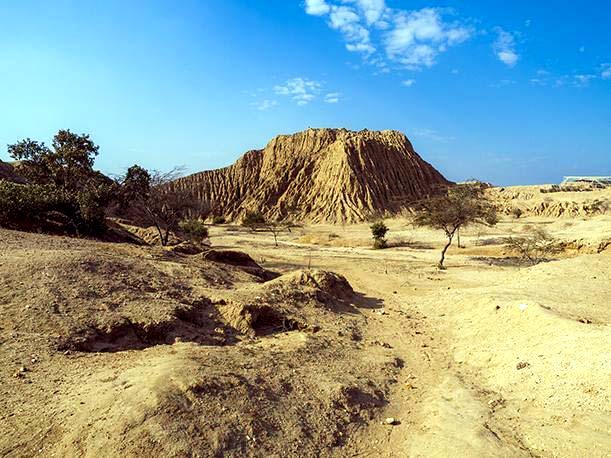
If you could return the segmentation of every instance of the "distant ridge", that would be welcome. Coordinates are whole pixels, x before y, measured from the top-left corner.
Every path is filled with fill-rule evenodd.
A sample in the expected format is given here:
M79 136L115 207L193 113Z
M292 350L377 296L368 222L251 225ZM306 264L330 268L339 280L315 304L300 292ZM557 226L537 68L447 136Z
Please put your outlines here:
M351 131L344 129L309 129L290 135L280 135L271 140L264 149L248 151L230 167L197 173L177 180L173 186L190 189L198 199L212 203L217 213L236 220L247 210L257 210L273 218L287 217L314 222L355 222L365 220L371 213L394 213L401 209L404 202L422 197L450 183L434 168L417 154L404 134L397 131Z

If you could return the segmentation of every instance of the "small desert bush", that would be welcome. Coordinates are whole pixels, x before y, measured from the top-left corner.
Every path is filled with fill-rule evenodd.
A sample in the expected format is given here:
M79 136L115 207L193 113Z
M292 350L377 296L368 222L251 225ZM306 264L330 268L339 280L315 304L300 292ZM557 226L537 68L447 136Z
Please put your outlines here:
M377 221L370 226L371 234L372 232L372 237L374 241L373 246L376 249L382 249L387 247L387 242L385 237L389 229L388 228L383 221Z
M518 219L522 216L523 212L519 207L515 207L511 209L511 215L516 219Z
M534 265L544 261L548 259L552 256L559 253L562 249L558 241L545 231L541 229L535 229L529 235L518 237L511 237L507 238L507 245L510 251L514 253L524 261Z
M213 217L212 223L216 225L223 224L227 223L226 222L226 218L222 215L218 215Z
M179 222L179 229L183 232L185 236L194 241L201 241L208 238L209 234L208 229L204 223L204 222L198 219L186 219Z
M265 217L261 212L253 211L247 211L244 215L241 222L242 226L254 229L258 227L267 223L267 219Z
M383 249L388 247L387 241L384 239L374 239L373 248L376 249Z

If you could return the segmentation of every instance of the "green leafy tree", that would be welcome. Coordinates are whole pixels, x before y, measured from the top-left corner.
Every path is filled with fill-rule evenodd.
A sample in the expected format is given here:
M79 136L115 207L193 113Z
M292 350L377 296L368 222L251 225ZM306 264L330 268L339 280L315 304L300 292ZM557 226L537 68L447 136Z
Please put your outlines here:
M52 148L48 148L44 143L26 139L8 147L9 156L19 162L18 170L29 182L42 185L51 184L63 189L71 191L80 191L87 182L100 176L93 169L95 158L98 154L99 148L90 138L88 134L78 135L66 130L60 130L53 139Z
M25 180L30 189L21 191L25 199L24 204L29 202L32 211L38 209L37 217L30 220L33 226L40 224L49 212L61 213L70 220L69 226L73 227L77 235L81 233L94 234L105 229L105 212L108 205L113 200L116 189L115 184L108 178L93 169L93 164L100 148L86 135L78 135L66 130L61 130L54 136L51 149L42 142L33 141L29 138L8 146L9 155L18 162L17 171ZM31 190L38 190L46 196L61 196L61 199L47 199L43 209L40 208L40 199L32 198ZM25 214L32 214L24 208ZM54 200L56 205L50 205Z

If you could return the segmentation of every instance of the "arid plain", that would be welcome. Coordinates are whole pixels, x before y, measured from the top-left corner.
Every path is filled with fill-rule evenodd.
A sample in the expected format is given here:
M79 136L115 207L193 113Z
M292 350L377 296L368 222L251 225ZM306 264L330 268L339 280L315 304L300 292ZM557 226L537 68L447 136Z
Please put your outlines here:
M406 218L387 219L389 249L372 250L369 224L305 224L280 234L277 248L271 235L230 224L211 226L210 239L217 256L182 253L177 249L86 240L2 230L0 259L2 374L0 405L0 453L5 456L316 456L606 456L611 446L610 380L611 214L582 211L590 201L611 198L609 190L540 194L538 186L488 190L501 206L509 203L526 210L519 218L505 214L494 228L472 227L461 234L462 249L451 245L444 270L434 267L444 240L442 232L414 228ZM547 262L527 266L507 251L506 238L530 231L534 227L545 228L564 248ZM245 252L251 257L228 255L225 250Z

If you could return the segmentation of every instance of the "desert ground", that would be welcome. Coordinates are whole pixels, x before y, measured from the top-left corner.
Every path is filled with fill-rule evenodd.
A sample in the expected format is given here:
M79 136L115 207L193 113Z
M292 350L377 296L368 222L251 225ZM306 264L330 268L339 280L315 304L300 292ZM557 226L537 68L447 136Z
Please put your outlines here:
M387 219L389 249L373 250L368 224L303 225L281 234L277 248L271 235L228 224L212 226L210 241L215 254L185 253L180 250L0 230L0 378L0 456L249 456L428 457L465 456L606 457L611 453L611 214L581 211L593 192L539 194L532 188L498 190L497 202L524 207L522 217L504 216L495 227L473 226L461 233L462 248L451 245L444 270L434 267L444 240L443 233L411 226L406 218ZM544 228L563 244L562 252L536 266L526 265L506 250L505 237L527 233L531 228ZM611 190L594 191L602 199L611 198ZM226 250L244 252L251 257L227 254Z

